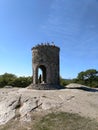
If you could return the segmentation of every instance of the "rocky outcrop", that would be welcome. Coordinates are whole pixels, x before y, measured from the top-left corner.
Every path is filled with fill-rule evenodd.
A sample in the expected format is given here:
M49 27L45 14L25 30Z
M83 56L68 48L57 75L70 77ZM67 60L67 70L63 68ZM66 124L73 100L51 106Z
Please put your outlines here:
M72 89L76 89L80 88L85 87L87 88L88 87L80 84L74 83L70 83L72 84L68 84L68 85L64 87Z
M74 83L72 83L66 86L65 87L65 88L72 89L79 89L87 91L95 92L98 91L97 89L86 86L80 84Z
M15 118L15 111L20 104L20 97L21 96L17 95L11 94L13 95L6 95L5 100L2 100L0 103L0 124L4 124L8 121L12 119L14 116Z
M26 122L30 122L31 120L31 116L32 112L34 113L45 112L58 111L71 112L80 114L80 115L98 119L98 103L97 98L98 100L98 93L96 88L96 91L86 91L78 89L70 89L54 90L36 90L24 88L3 88L5 89L0 89L0 125L7 123L9 121L14 118L14 119L18 118L21 121Z

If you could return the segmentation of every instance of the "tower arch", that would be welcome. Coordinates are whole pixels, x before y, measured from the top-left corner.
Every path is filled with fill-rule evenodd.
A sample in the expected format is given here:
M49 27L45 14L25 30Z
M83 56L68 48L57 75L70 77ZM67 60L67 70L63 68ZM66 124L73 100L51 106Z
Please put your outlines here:
M47 83L47 79L46 81L47 77L46 72L47 74L46 67L44 65L40 65L39 67L38 65L38 74L39 72L38 77L39 83ZM39 71L40 69L42 73L40 75Z

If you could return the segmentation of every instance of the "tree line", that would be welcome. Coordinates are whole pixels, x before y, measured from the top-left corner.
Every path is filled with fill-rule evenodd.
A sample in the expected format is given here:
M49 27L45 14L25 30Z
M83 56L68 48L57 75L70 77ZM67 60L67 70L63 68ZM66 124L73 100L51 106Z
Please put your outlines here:
M98 71L95 69L89 69L85 71L81 71L80 74L79 72L77 77L73 79L68 79L70 80L60 78L60 81L61 85L65 86L70 83L77 83L91 87L98 88Z
M7 86L18 87L26 87L32 83L32 77L29 76L27 77L22 76L24 77L17 77L16 75L8 73L4 73L6 74L0 75L0 88Z
M88 69L88 70L80 72L76 78L72 79L62 79L64 78L60 77L60 83L62 86L66 86L68 84L73 83L77 83L88 86L93 87L94 87L98 88L98 71L95 69ZM32 82L33 78L32 76L24 77L25 76L21 77L17 77L16 75L8 73L6 73L1 75L0 76L0 88L7 86L18 87L24 87L22 88L29 86L33 81Z

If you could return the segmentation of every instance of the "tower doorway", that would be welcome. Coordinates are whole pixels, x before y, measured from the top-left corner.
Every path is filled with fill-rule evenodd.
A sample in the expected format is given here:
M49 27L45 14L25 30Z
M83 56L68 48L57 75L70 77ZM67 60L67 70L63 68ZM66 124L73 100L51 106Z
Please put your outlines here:
M46 67L44 65L40 65L38 68L38 83L46 83Z

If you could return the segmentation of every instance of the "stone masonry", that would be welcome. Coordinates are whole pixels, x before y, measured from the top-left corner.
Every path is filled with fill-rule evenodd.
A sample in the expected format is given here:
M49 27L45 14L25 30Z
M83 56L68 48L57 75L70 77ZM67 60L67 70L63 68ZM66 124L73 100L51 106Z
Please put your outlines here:
M56 45L44 44L40 44L42 45L38 45L32 48L32 54L33 60L32 58L33 68L33 84L37 84L39 83L38 74L38 69L40 68L42 70L42 74L40 83L55 84L59 84L59 54L60 48L55 46Z
M50 45L49 43L45 44L42 43L42 44L36 46L32 48L32 60L33 76L33 87L35 84L36 88L40 86L41 86L41 88L46 86L49 87L49 85L53 85L55 86L59 85L59 54L60 48L54 45L55 44ZM42 72L42 75L39 76L39 68Z

